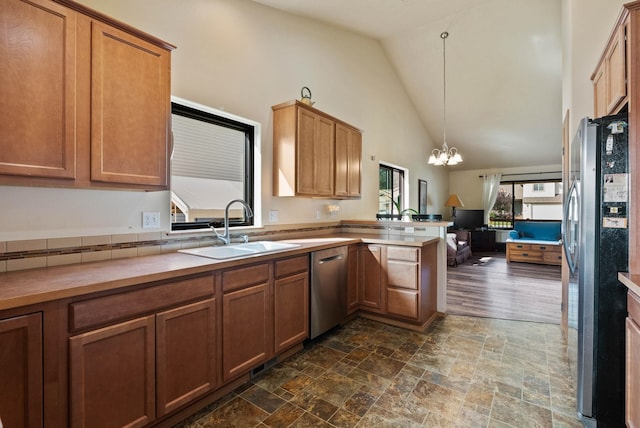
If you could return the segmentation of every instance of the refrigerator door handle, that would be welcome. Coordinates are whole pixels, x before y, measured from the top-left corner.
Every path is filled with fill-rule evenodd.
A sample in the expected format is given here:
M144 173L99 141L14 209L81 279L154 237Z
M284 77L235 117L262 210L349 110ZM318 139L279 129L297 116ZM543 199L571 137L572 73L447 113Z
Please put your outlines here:
M575 273L576 268L576 264L573 256L572 255L572 249L576 244L573 242L569 242L570 234L567 230L569 223L568 219L571 206L570 202L573 194L576 190L576 182L574 179L571 185L566 199L562 221L562 234L563 246L570 271L572 274Z

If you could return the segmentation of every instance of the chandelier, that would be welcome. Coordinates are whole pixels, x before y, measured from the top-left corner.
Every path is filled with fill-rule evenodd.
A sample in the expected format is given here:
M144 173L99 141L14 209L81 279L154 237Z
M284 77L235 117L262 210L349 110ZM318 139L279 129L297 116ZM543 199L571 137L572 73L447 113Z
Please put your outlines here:
M434 149L428 160L428 164L439 166L440 165L455 165L463 161L463 160L456 147L449 147L446 141L446 40L449 35L449 32L442 32L440 36L443 42L443 144L441 149Z

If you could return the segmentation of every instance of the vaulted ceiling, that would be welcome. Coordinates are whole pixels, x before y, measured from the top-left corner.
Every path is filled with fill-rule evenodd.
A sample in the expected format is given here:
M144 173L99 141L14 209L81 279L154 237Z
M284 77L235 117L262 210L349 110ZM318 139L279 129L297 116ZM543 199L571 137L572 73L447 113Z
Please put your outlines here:
M446 43L446 136L448 145L457 147L464 157L464 162L452 168L460 170L561 164L561 85L562 79L561 0L253 0L259 3L293 14L321 21L378 39L387 53L429 133L439 147L443 141L443 44L440 35L444 30L449 33Z

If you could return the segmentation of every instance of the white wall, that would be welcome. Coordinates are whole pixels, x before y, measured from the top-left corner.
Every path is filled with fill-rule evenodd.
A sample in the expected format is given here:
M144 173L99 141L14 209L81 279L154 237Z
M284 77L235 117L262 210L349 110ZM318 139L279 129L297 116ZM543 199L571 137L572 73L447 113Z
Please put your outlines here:
M417 179L428 180L429 212L438 212L447 196L447 171L443 168L427 166L426 159L433 146L405 91L379 42L336 28L277 11L246 0L79 0L84 4L176 45L172 58L172 94L184 98L260 122L262 126L262 212L265 219L269 210L279 210L279 223L316 222L316 211L328 204L327 200L272 197L272 105L300 97L301 86L309 86L318 108L363 130L363 163L362 200L339 201L340 213L332 219L375 219L378 198L378 161L385 161L409 169L411 206L417 206ZM116 233L140 231L140 214L142 210L162 212L162 230L168 230L168 192L156 193L0 187L3 209L0 218L0 240L6 240Z

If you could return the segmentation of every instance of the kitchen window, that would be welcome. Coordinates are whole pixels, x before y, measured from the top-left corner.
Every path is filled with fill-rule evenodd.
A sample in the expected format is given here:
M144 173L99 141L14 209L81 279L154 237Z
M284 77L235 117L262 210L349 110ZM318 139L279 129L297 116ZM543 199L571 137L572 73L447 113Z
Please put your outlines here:
M378 214L385 214L400 215L405 206L405 171L403 168L381 163L379 167L379 205Z
M195 103L172 97L172 129L174 142L171 160L171 230L198 229L223 226L225 208L228 202L235 199L243 199L249 204L256 215L247 218L241 205L236 203L229 209L230 227L259 225L259 182L255 179L260 177L259 168L259 143L260 127L258 123Z

